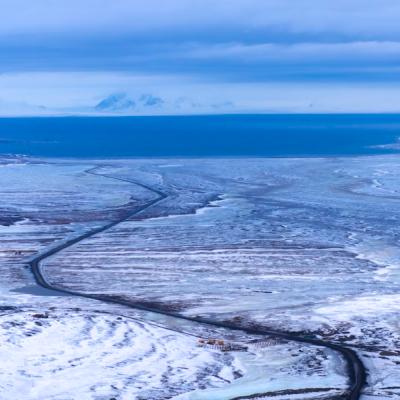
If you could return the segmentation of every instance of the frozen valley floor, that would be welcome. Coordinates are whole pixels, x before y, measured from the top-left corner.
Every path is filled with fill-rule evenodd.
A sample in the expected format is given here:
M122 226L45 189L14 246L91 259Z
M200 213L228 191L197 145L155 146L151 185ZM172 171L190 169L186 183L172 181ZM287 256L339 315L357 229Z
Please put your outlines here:
M372 260L354 254L350 247L361 243L343 243L343 230L325 223L329 216L340 223L342 218L318 204L318 187L309 189L309 198L293 199L293 184L283 172L292 165L274 165L270 160L184 161L174 164L167 160L97 163L97 168L77 162L59 163L56 168L45 161L5 160L3 166L9 173L9 183L19 174L28 175L32 204L27 203L21 186L17 192L21 197L4 211L4 267L11 280L4 287L2 298L4 312L3 337L6 352L17 346L24 369L18 364L4 371L1 388L12 398L14 390L27 389L26 398L125 398L202 398L215 399L246 398L260 392L260 398L351 398L346 390L350 382L345 361L323 343L340 343L340 347L360 348L355 332L368 326L371 332L367 339L376 342L383 329L376 321L355 321L351 314L347 324L342 321L328 322L336 301L344 311L346 302L358 292L361 309L368 303L372 286L385 288L379 297L390 314L380 322L390 327L390 315L397 311L396 294L383 284L386 273L396 273L393 263ZM125 323L125 333L120 335L140 338L114 342L114 333L108 336L104 321L98 324L101 332L85 345L90 351L72 359L63 356L67 342L80 355L87 333L75 319L76 335L71 341L68 335L75 331L73 326L57 339L53 350L24 355L29 341L40 340L55 331L52 320L61 326L70 320L62 314L79 316L94 328L100 310L107 315L110 333ZM20 264L37 266L43 261L38 283L110 302L107 306L69 296L32 296L32 277ZM341 170L334 195L343 202L348 223L366 211L352 205L347 182ZM387 358L396 365L396 353L383 349L386 344L382 337L382 347L361 343L375 363ZM233 345L233 351L224 352L217 346L198 346L200 337L220 337ZM81 385L64 385L70 376L87 376L93 362L106 379L80 379ZM316 161L330 169L332 160L289 160L281 164L299 163L304 180ZM364 397L378 398L396 391L395 386L373 388L370 377ZM332 271L343 284L345 274L358 283L330 298L329 287L337 288ZM290 342L288 336L272 341L257 335L261 332L286 332L309 343ZM174 356L174 345L184 350L182 332L195 334L187 348L187 360ZM115 349L122 359L112 366L102 362L104 351L112 357ZM157 359L139 352L153 341L157 342ZM118 302L146 310L162 311L165 315L145 313L120 307ZM169 327L168 340L148 328L149 318L158 330ZM101 342L103 337L105 348L91 352L90 345ZM220 326L198 326L195 321L214 321ZM136 331L144 327L152 334L147 338ZM229 176L230 163L236 164L235 176ZM40 366L42 375L34 376L33 365ZM382 161L393 168L397 165L388 157ZM56 392L37 392L47 385ZM132 182L141 183L132 196ZM354 196L377 196L359 191ZM328 271L315 270L322 262ZM122 318L110 323L110 314ZM372 282L361 274L373 273ZM96 180L101 175L118 179ZM356 237L358 232L350 231L346 237ZM316 285L322 288L321 293L313 293ZM397 370L387 376L396 380ZM295 296L284 298L289 289ZM315 236L316 229L327 237ZM127 319L135 320L126 329ZM11 187L6 196L13 197ZM243 330L231 332L233 326ZM40 309L42 314L29 314ZM278 324L280 314L286 314Z

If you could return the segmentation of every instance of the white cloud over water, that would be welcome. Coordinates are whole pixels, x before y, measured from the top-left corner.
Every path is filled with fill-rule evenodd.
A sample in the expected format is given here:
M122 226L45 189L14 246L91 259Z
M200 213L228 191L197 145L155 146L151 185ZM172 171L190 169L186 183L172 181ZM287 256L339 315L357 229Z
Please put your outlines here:
M211 82L195 80L188 77L183 80L179 77L166 75L150 76L141 76L113 73L56 72L54 73L24 73L0 75L0 85L2 89L0 96L0 115L71 114L94 114L102 111L94 107L104 99L116 93L122 93L140 107L116 110L116 114L121 113L132 115L143 114L162 114L254 112L266 113L303 112L395 112L399 110L400 98L400 85L360 83L335 83L313 82L305 84L301 82ZM140 100L144 95L160 98L161 102L155 107L144 107ZM113 114L112 110L105 110L109 114Z

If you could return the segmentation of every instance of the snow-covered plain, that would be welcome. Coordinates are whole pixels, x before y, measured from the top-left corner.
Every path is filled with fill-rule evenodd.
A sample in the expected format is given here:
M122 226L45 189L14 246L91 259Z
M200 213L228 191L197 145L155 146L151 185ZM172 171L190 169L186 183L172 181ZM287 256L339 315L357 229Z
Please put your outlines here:
M146 322L143 315L125 309L71 296L61 296L57 293L37 287L26 264L34 255L115 219L129 207L142 204L155 195L139 187L132 191L132 185L125 182L111 180L85 173L91 165L54 165L10 159L2 161L0 174L2 203L0 233L0 268L2 276L0 287L0 399L45 399L161 399L207 387L217 387L242 374L242 367L237 359L229 353L197 347L198 338Z
M26 382L32 399L49 384L70 375L72 382L59 387L60 392L41 395L56 399L79 398L130 398L229 399L261 393L259 398L295 399L334 398L342 393L346 383L344 360L330 350L290 342L280 342L265 346L252 344L264 339L211 328L125 308L73 297L43 296L44 291L37 291L24 264L33 253L123 215L127 207L143 204L154 197L154 193L127 181L140 182L168 195L164 200L108 230L88 238L43 261L43 273L53 285L78 292L107 295L137 304L190 316L200 316L247 326L259 326L292 331L343 343L356 349L369 370L365 399L395 399L400 393L399 306L400 258L398 228L400 216L400 163L395 155L364 158L308 159L163 160L73 161L5 160L0 173L0 181L13 182L2 208L4 222L0 230L3 280L0 299L4 309L1 338L2 357L16 353L14 363L0 370L0 387L13 395ZM246 351L223 352L214 348L197 346L197 338L210 336L239 343ZM154 364L141 355L145 348L139 342L154 349ZM37 319L31 314L47 310L52 318ZM109 351L121 343L131 343L124 351ZM69 354L77 354L78 364L70 366ZM21 169L30 177L16 184ZM50 341L49 349L39 350L41 340ZM76 383L76 376L86 377L82 386ZM95 175L85 172L96 166ZM120 338L126 334L130 337L126 342ZM160 378L166 370L167 380ZM37 321L46 323L38 328Z

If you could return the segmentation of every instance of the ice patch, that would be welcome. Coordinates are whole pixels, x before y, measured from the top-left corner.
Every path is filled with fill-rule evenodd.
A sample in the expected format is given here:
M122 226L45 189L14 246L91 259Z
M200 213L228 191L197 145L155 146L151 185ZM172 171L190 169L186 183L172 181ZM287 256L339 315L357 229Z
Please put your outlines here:
M351 251L357 254L356 258L359 259L370 261L377 265L378 267L374 274L374 279L377 281L387 281L388 279L392 279L396 281L400 281L400 250L397 246L389 245L378 239L373 239L369 238L365 239L358 239L359 235L353 235L352 239L362 240L360 244L347 248Z
M338 321L347 321L354 318L367 318L390 313L393 314L400 312L400 294L381 294L377 293L376 295L360 296L348 300L338 301L326 306L314 309L315 313L330 317Z

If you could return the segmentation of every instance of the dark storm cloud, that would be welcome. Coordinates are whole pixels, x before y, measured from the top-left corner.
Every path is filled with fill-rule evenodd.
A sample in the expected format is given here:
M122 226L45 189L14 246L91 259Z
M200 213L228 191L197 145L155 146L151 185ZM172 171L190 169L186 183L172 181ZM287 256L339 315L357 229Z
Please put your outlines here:
M27 71L127 71L131 72L189 74L200 79L237 81L268 80L397 80L400 57L400 3L396 0L367 1L263 0L210 1L206 0L153 0L143 1L121 0L107 1L103 0L65 1L38 0L34 2L18 0L2 1L0 32L0 72Z

